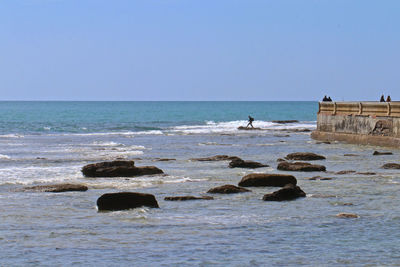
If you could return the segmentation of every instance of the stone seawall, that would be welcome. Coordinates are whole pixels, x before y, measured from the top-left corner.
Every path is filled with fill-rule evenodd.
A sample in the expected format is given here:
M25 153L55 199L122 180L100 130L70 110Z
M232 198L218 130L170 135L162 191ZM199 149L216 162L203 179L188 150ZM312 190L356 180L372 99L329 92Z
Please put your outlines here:
M383 103L377 102L326 102L328 103L321 102L320 105L317 118L317 129L312 133L311 137L318 140L329 141L341 141L351 143L395 147L400 147L400 113L397 112L400 108L400 102Z

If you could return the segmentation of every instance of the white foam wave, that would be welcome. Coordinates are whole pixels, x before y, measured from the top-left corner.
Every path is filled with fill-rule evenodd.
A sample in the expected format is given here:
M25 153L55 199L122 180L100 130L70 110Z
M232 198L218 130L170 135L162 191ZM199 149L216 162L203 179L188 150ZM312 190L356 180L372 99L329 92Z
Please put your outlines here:
M0 135L0 138L23 138L24 136L25 135L17 134L3 134L5 135Z
M10 159L11 159L11 157L7 155L1 154L0 155L0 159L7 159L5 160Z
M186 125L176 126L169 130L174 133L191 134L201 134L224 133L235 133L239 132L238 127L242 126L246 126L248 122L244 120L237 120L239 121L218 122L210 121L206 121L206 125ZM288 124L283 124L275 123L268 121L253 121L253 126L262 130L273 130L296 129L315 129L315 122L303 122Z

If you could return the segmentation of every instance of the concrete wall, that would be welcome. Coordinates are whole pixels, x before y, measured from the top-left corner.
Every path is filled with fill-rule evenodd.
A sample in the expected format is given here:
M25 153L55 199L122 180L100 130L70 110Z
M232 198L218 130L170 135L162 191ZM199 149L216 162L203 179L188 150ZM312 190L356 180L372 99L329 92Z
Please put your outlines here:
M393 103L366 102L369 104L362 102L326 102L328 103L321 102L317 118L317 130L312 133L311 137L318 140L333 141L342 141L359 144L367 144L383 146L400 147L400 117L397 113L397 108L400 106L399 102Z

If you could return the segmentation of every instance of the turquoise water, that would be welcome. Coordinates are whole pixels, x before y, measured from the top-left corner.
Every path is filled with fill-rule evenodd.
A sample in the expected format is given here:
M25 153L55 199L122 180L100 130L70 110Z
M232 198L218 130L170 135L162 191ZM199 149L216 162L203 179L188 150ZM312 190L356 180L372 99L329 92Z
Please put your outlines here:
M314 130L318 103L314 102L0 102L0 266L296 266L396 266L400 264L397 248L400 244L400 235L397 230L400 224L399 192L400 186L400 171L379 169L386 162L398 162L400 150L337 143L320 144L311 139L308 130ZM277 170L277 159L282 158L290 152L313 152L324 155L328 159L316 162L326 166L328 172L294 173L300 186L307 194L306 198L288 202L263 202L262 195L279 189L274 187L250 188L253 192L231 195L214 195L215 200L203 201L171 202L163 201L165 196L194 195L206 195L209 188L225 184L237 184L244 175L255 172L286 173ZM131 178L84 178L80 170L85 164L116 159L134 160L137 166L153 165L162 169L166 174ZM98 213L95 202L102 194L123 191L154 193L161 209L140 208L126 211ZM254 170L227 167L229 162L196 162L189 158L211 156L220 154L234 155L249 160L261 162L270 166ZM58 183L78 183L87 185L89 190L84 192L47 193L41 192L21 192L22 187ZM236 127L246 125L249 114L256 118L254 125L263 130L239 131ZM359 219L342 219L335 216L342 212L359 214ZM376 173L371 175L354 173L343 175L335 173L342 170ZM392 151L394 155L372 156L374 150ZM279 124L270 120L299 120L299 123ZM329 177L333 180L308 180L314 176ZM160 157L174 159L170 161L159 161ZM353 157L343 157L349 153L358 155Z
M25 134L30 133L55 132L73 132L77 133L84 132L94 132L160 130L179 125L201 125L207 121L222 122L242 120L247 120L247 116L251 114L257 120L265 121L289 119L295 119L303 121L316 121L317 102L0 102L0 134L15 133Z

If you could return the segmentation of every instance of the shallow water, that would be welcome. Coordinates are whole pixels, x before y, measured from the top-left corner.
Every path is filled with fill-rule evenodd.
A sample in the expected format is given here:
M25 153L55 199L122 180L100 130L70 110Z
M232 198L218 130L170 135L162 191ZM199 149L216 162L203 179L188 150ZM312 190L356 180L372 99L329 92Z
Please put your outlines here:
M240 120L223 119L212 122L202 117L202 123L194 119L188 123L170 121L156 130L109 129L109 128L86 130L84 118L74 131L68 132L62 120L58 117L56 123L62 131L42 130L36 131L28 125L6 129L4 121L1 127L0 148L0 266L98 265L103 266L172 266L177 265L212 266L296 266L301 265L324 266L387 266L400 264L397 248L400 242L398 229L400 225L399 190L400 186L399 171L379 169L386 162L399 162L399 149L377 149L391 152L395 155L371 156L376 147L360 146L337 143L319 144L310 139L309 133L291 132L292 128L315 128L315 103L300 103L297 108L306 106L307 115L296 114L295 103L287 119L299 119L299 123L287 125L272 124L270 120L283 118L269 113L270 118L257 123L266 130L245 132L237 131L237 127L247 122ZM288 202L265 202L261 200L263 195L279 188L251 188L252 192L232 195L214 195L214 200L171 202L162 200L167 196L190 195L206 195L206 191L212 187L225 184L237 184L244 175L255 172L286 173L276 170L277 159L291 152L313 152L327 156L326 160L315 162L327 166L327 173L294 173L299 185L307 194L306 198ZM84 178L80 170L85 164L118 158L134 159L137 166L154 165L165 171L166 175L146 176L134 178ZM155 194L161 209L142 208L115 212L97 212L95 202L104 193L122 191L142 192ZM255 170L227 168L229 162L195 162L189 158L211 156L219 154L235 155L245 159L258 161L271 166ZM17 192L24 186L63 182L82 183L89 187L88 192L43 193ZM376 172L376 175L347 174L341 175L333 173L342 170L354 170L358 172ZM344 219L335 217L340 212L359 214L359 219ZM334 178L324 181L306 179L317 175ZM218 114L227 109L217 103L212 112ZM101 125L101 113L91 121L95 125ZM117 107L122 110L128 103L105 105ZM91 114L103 109L87 106ZM175 161L157 161L158 158L173 158ZM358 154L354 157L343 157L346 153ZM46 119L37 114L39 119L46 123ZM164 108L168 112L175 107Z

